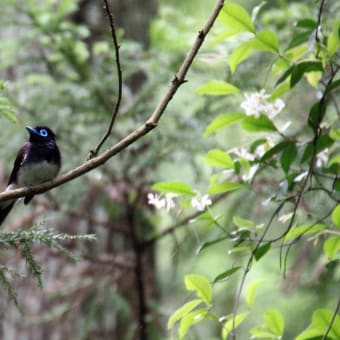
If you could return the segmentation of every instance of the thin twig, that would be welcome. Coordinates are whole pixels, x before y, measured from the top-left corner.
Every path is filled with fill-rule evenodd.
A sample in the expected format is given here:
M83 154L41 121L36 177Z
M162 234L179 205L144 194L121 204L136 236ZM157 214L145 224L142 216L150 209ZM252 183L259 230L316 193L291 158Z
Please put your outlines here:
M326 0L321 0L319 9L318 14L317 27L316 25L315 40L318 42L320 42L319 32L321 28L321 23L323 8L325 1Z
M141 243L141 247L146 248L150 247L154 244L159 240L168 235L172 234L176 231L181 227L186 225L192 220L196 218L202 214L202 211L197 211L183 218L183 219L176 223L167 227L161 231L161 232L154 236L146 240ZM228 193L226 193L221 195L214 199L212 203L215 204L226 197Z
M115 57L117 73L118 81L118 90L116 103L112 112L111 119L109 126L105 134L100 141L96 147L90 151L89 159L97 156L100 149L110 135L112 131L113 126L119 110L122 96L122 73L120 61L119 46L117 38L115 25L113 16L110 10L109 5L107 0L104 0L104 8L107 14L109 21L111 30L111 34L114 47L115 51Z
M200 30L193 45L186 56L176 75L169 85L168 89L150 117L140 126L107 150L80 165L55 179L39 185L35 185L29 188L20 188L0 193L0 202L16 198L23 197L29 194L38 194L59 186L77 178L107 162L111 158L148 133L156 127L158 122L168 105L180 86L185 82L185 77L192 64L206 37L213 25L219 13L223 6L224 0L218 0L211 14L202 30Z

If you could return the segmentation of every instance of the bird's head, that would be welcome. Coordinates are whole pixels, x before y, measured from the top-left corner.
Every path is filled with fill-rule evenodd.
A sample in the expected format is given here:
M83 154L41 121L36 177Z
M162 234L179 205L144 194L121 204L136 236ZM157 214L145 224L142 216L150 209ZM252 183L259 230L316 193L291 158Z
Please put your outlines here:
M55 135L53 131L49 128L45 126L40 126L32 127L26 126L26 128L29 133L29 141L32 142L41 143L45 143L51 141L55 141Z

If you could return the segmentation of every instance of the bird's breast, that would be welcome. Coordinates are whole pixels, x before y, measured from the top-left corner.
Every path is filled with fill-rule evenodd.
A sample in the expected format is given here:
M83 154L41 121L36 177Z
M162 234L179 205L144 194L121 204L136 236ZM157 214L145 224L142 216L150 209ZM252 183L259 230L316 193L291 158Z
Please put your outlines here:
M33 162L25 163L21 165L18 171L17 178L17 186L29 186L37 184L53 179L57 175L59 170L59 166L55 163L44 160L40 162Z

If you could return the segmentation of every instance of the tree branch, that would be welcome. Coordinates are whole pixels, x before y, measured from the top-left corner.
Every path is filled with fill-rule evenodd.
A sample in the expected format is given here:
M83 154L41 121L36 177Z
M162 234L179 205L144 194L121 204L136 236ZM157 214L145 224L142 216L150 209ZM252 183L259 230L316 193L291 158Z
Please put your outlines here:
M107 0L104 0L104 8L107 14L109 21L111 30L111 34L114 47L118 80L118 90L117 99L116 103L112 112L111 120L107 131L98 144L95 148L91 150L89 155L89 159L97 156L100 149L110 135L116 118L117 117L120 106L122 95L122 73L120 61L119 49L120 47L117 40L116 32L113 15L110 10Z
M137 128L129 134L107 150L80 165L55 179L29 188L20 188L0 193L0 202L16 198L23 197L29 194L38 194L49 190L75 179L107 162L111 158L148 133L156 127L159 120L163 114L167 106L178 89L185 81L185 77L192 64L206 37L213 25L218 15L224 4L224 0L218 0L211 14L203 28L199 32L193 45L186 56L183 62L174 78L170 83L166 92L154 111L144 124Z

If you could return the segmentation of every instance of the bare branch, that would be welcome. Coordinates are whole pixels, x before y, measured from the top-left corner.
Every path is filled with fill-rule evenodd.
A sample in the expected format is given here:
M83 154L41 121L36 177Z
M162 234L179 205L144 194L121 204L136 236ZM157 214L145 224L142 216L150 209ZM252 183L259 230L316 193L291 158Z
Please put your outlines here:
M118 114L122 96L122 72L121 68L120 59L119 49L120 47L118 43L117 38L113 15L110 10L107 0L104 0L104 8L107 14L109 20L111 32L112 39L115 51L115 55L116 65L118 80L118 88L117 99L116 103L112 112L111 120L107 131L98 144L95 148L91 150L89 155L89 159L97 156L100 149L110 135L116 118Z
M168 104L178 89L185 81L185 77L203 43L205 38L212 27L218 15L224 4L224 0L218 0L210 16L202 30L200 30L193 45L186 56L183 62L174 78L170 83L168 89L154 111L144 124L137 128L129 134L107 150L80 165L55 179L29 188L20 188L13 190L0 193L0 202L16 198L23 197L29 194L38 194L49 190L75 179L107 162L111 158L148 133L157 126L159 120L163 114Z

